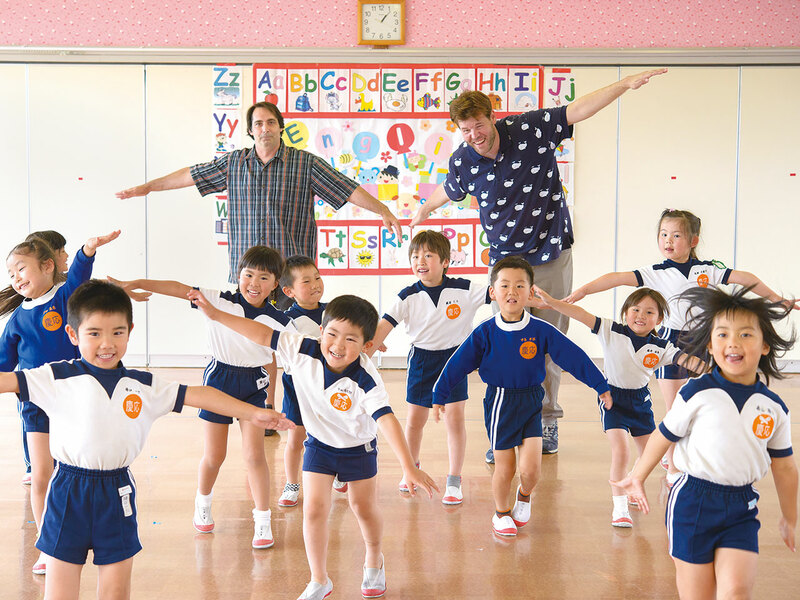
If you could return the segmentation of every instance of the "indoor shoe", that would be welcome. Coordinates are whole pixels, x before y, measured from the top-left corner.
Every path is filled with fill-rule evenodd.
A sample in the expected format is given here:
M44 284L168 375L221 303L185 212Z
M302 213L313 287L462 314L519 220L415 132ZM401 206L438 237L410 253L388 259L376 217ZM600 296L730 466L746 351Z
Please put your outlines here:
M193 520L193 524L196 530L201 533L211 533L214 528L214 521L211 514L211 505L201 505L196 499L195 506L195 510Z
M442 499L442 503L446 505L460 505L463 501L463 494L460 486L447 486L445 493Z
M518 496L521 487L518 487L517 494L517 498L514 506L511 512L511 517L515 525L518 527L524 526L529 521L531 512L531 506L530 495L528 502L520 501Z
M382 596L386 593L385 571L385 567L382 556L382 566L379 568L368 568L365 566L363 570L363 577L361 587L362 596L365 598L377 598Z
M47 556L41 552L37 559L32 568L32 573L39 575L46 575L46 560Z
M492 519L492 525L494 532L498 535L507 537L517 536L517 527L510 515L506 515L499 517L496 513Z
M630 515L629 511L627 509L622 511L612 511L612 526L616 527L625 528L629 528L633 527L633 522Z
M333 588L332 582L329 577L325 584L320 584L312 580L307 586L302 594L298 598L297 600L322 600L331 595Z
M346 493L348 489L348 482L341 482L336 475L333 482L333 489L340 493Z
M277 504L282 507L293 507L298 504L299 492L299 484L291 484L287 483L279 499ZM297 489L292 489L295 485Z

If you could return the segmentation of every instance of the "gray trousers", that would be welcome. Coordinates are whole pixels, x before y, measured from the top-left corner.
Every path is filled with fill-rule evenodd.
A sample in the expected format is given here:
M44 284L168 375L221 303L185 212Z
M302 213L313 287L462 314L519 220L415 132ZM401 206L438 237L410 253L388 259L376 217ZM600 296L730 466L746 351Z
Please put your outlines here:
M534 283L556 299L561 299L572 293L573 275L572 248L562 251L558 258L542 265L534 266ZM558 393L560 385L562 370L551 359L548 354L545 359L546 376L543 383L544 393L542 415L542 424L553 424L559 418L563 417L563 410L558 403ZM552 309L545 310L529 309L533 315L552 324L563 333L568 332L569 318ZM498 312L497 304L492 302L493 311Z

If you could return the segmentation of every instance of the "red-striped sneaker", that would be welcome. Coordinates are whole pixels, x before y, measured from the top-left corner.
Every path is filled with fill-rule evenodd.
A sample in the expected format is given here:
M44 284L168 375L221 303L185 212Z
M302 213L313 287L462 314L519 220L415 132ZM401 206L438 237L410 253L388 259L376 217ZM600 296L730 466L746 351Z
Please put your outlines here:
M271 526L271 510L261 511L253 508L254 530L254 534L252 542L252 547L256 549L265 549L274 546L274 541Z
M196 530L201 533L211 533L213 530L215 525L211 513L211 505L202 505L196 499L195 504L195 510L193 520L193 524Z
M31 484L31 480L32 476L30 471L24 473L21 482L24 485L30 486Z
M529 521L531 512L531 498L526 502L519 500L519 493L521 489L519 485L517 492L517 498L514 506L511 512L511 517L516 526L519 527L524 526Z
M338 476L335 476L333 483L333 489L340 493L346 493L348 489L348 483L339 481Z
M442 503L446 505L460 505L463 501L463 495L462 490L460 486L447 486L444 495L442 499Z
M363 577L361 587L362 596L365 598L377 598L382 596L386 593L385 570L385 566L383 561L383 557L381 557L382 566L379 568L368 568L364 565L363 572Z
M633 527L633 522L629 512L626 508L624 511L612 511L612 526L616 527L625 528L629 528Z
M517 527L510 515L507 515L500 517L496 514L492 517L492 525L494 532L498 535L507 537L517 536Z
M47 557L44 553L40 553L39 557L37 559L32 568L32 573L39 575L46 575L46 561Z
M287 508L297 506L299 495L299 484L294 484L286 483L283 491L278 501L278 506Z
M322 600L331 595L333 588L332 582L329 577L325 584L320 584L312 580L307 586L303 592L298 598L297 600Z

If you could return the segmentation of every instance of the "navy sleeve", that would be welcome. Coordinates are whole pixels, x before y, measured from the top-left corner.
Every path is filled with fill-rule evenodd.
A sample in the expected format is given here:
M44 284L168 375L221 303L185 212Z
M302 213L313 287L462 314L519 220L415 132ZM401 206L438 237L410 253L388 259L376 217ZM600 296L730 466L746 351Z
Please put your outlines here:
M30 395L24 370L15 372L20 392L19 393L19 399L24 402L30 401Z
M545 331L547 335L547 353L558 366L570 373L586 385L592 388L599 394L609 391L608 383L602 373L583 350L554 327L549 325Z
M480 366L481 358L484 353L484 345L480 330L474 330L449 359L434 386L432 403L442 405L449 402L450 393L454 386L462 380L470 373Z
M644 285L643 279L639 271L635 270L633 272L636 278L637 282L637 287L640 287Z
M82 246L76 254L71 264L67 275L67 279L64 288L68 298L76 288L83 283L91 278L93 265L95 256L89 257L85 255Z
M675 435L667 429L663 422L659 424L659 430L662 434L667 439L671 442L678 442L681 438Z
M172 412L180 413L184 405L187 386L182 384L179 386L175 404L172 410Z
M386 406L374 412L372 415L373 420L377 421L379 418L387 414L392 414L393 410L388 406Z
M396 327L398 324L396 320L391 316L388 314L384 314L382 318L388 322L393 326L391 327Z
M18 337L12 334L13 315L6 323L5 328L0 336L0 372L9 372L15 369L19 362L17 347L19 341Z
M602 321L600 317L596 317L595 323L591 330L592 334L598 334L599 331L601 326Z

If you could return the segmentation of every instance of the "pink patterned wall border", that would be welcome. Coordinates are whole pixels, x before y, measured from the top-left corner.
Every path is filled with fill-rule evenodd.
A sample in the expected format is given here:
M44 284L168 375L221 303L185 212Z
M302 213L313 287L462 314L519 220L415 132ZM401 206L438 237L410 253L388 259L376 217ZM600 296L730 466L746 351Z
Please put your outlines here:
M457 2L407 0L407 44L408 48L486 48L505 47L582 48L797 47L800 43L800 0L539 0L461 0ZM356 0L53 0L0 0L0 46L13 46L230 48L356 47Z

